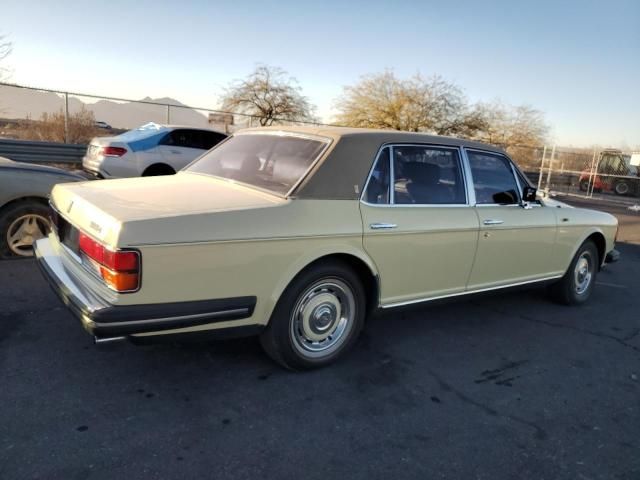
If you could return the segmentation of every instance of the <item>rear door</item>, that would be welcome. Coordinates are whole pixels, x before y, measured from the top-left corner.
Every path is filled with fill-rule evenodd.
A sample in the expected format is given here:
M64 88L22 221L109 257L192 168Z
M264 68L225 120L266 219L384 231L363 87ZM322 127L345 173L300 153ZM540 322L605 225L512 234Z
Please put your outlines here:
M380 152L364 191L361 202L364 247L375 263L380 274L381 304L388 306L413 302L463 292L472 266L478 235L478 220L474 208L468 204L460 149L433 145L386 145Z
M177 171L183 168L225 138L225 135L214 132L194 129L175 129L166 136L161 143L162 152L166 162L170 165Z
M556 213L553 208L544 206L540 203L530 204L524 209L521 201L522 185L510 160L504 155L476 150L467 149L466 153L474 189L475 207L480 227L477 252L468 285L468 291L536 280L559 274L554 268L553 255L556 239Z

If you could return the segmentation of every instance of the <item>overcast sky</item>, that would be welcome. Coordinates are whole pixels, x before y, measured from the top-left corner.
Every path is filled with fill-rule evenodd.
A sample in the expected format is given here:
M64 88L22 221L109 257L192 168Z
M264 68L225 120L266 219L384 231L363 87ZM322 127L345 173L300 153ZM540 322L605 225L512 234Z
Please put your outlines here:
M640 1L467 1L290 1L139 1L135 2L39 1L6 2L1 8L0 31L9 35L15 46L8 63L13 70L12 81L42 87L133 98L170 96L188 104L216 107L220 90L232 80L247 75L258 62L281 67L296 77L324 120L331 121L334 101L344 85L356 83L361 75L391 69L401 78L419 72L427 76L436 73L459 84L473 102L499 99L510 104L528 104L545 112L556 142L565 145L640 146Z

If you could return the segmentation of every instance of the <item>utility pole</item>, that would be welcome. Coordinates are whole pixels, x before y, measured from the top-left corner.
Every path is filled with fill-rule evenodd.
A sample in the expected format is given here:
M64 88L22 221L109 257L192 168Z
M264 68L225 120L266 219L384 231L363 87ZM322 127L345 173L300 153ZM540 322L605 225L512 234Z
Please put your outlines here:
M64 110L64 142L67 143L69 142L68 120L69 114L69 101L68 94L66 91L64 94L65 107Z

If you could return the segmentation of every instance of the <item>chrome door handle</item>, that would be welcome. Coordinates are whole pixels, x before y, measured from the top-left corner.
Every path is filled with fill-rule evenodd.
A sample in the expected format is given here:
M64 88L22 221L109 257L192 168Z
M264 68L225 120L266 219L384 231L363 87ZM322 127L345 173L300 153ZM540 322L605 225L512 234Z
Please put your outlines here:
M484 225L497 225L505 223L502 221L504 220L492 219L487 219L483 221Z
M396 224L388 223L372 223L371 225L370 223L370 228L374 230L383 229L392 229L397 227L397 225Z

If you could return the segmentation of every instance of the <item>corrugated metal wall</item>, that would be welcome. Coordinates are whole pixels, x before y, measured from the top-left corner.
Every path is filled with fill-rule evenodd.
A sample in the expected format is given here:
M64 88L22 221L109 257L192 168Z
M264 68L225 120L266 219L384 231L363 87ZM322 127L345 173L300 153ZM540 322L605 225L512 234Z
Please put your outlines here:
M86 152L87 145L69 144L46 142L4 139L0 139L0 156L16 161L31 163L61 163L73 165L78 165L82 163L82 158Z

